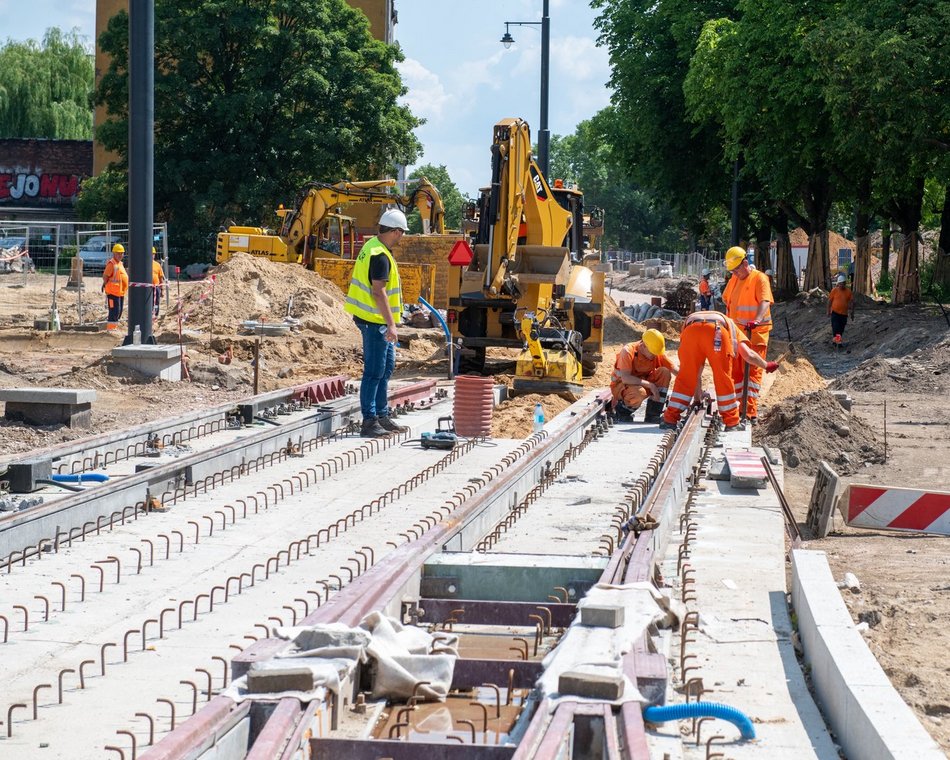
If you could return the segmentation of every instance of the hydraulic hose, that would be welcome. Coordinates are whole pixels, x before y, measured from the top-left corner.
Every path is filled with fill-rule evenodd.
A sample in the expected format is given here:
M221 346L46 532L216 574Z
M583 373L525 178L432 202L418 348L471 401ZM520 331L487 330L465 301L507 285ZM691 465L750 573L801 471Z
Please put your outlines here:
M643 712L643 719L653 723L661 723L673 720L692 718L711 717L725 720L733 724L739 729L743 740L755 739L755 729L750 719L738 709L720 703L706 702L694 702L660 706L647 706Z
M420 296L419 299L420 303L428 309L436 318L444 332L447 343L451 348L452 342L451 332L441 313L437 309ZM450 378L457 373L457 366L450 366ZM457 359L452 359L452 353L450 350L450 361L457 363Z
M52 485L59 487L72 492L82 492L87 489L61 482L58 482L51 479L37 479L36 483Z
M81 483L84 481L101 482L105 482L109 480L109 476L103 473L78 473L74 474L53 474L50 479L58 483Z

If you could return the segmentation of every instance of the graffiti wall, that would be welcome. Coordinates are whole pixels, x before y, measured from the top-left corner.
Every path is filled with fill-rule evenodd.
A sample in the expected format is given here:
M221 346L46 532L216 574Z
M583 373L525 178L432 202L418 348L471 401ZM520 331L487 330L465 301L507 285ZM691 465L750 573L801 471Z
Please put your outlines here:
M0 208L5 206L28 207L70 207L74 204L83 180L92 174L93 148L92 141L32 139L1 139L0 144Z

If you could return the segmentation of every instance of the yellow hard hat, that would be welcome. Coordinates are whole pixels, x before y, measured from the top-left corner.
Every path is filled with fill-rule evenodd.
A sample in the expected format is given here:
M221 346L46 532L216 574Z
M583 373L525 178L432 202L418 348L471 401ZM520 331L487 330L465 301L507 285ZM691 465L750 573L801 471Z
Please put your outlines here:
M153 256L157 254L156 248L153 246L151 250Z
M651 354L658 356L665 354L665 340L663 335L657 330L652 328L645 331L642 336L642 341Z
M747 257L747 252L742 248L738 246L733 246L726 251L725 258L725 266L727 270L732 271L736 269Z
M117 243L113 246L112 251L112 253L125 253L125 249L123 245L121 243Z

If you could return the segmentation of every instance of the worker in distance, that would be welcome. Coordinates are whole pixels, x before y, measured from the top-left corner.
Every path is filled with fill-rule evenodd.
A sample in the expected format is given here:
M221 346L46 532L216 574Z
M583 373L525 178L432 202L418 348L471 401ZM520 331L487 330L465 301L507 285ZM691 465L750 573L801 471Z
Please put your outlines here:
M832 339L834 344L841 345L844 333L849 317L853 319L854 313L854 300L852 290L848 287L847 278L844 273L839 273L836 278L836 283L829 293L827 312L831 322Z

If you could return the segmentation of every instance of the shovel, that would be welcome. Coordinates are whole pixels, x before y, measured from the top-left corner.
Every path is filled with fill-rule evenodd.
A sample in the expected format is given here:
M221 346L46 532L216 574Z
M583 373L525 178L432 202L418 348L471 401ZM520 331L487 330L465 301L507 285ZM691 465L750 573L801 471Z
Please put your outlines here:
M786 329L787 334L788 346L788 351L793 354L796 353L796 349L792 339L788 322L787 316L783 317L783 318Z

